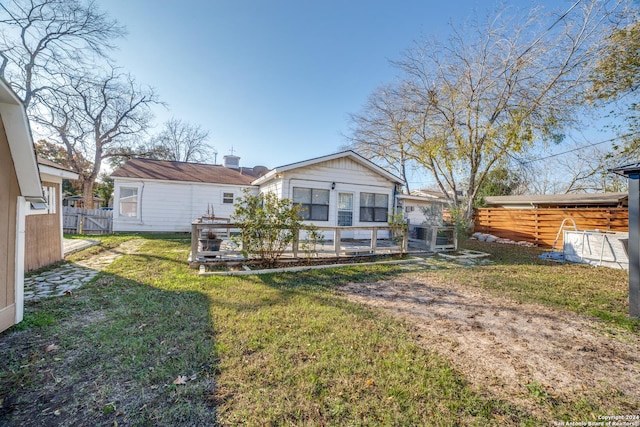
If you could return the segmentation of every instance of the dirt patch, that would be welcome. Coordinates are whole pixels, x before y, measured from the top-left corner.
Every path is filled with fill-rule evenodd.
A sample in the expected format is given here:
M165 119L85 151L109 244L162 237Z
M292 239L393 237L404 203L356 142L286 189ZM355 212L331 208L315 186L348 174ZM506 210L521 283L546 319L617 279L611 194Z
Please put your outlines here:
M372 283L352 283L339 289L348 299L384 309L414 325L416 329L416 335L422 344L444 356L476 386L500 398L524 405L537 414L544 416L542 407L532 407L531 396L576 401L576 397L614 391L630 402L640 402L640 341L637 335L616 330L607 332L600 321L534 304L521 304L507 298L492 296L486 293L451 283L440 283L437 278L422 275L408 274L391 280Z

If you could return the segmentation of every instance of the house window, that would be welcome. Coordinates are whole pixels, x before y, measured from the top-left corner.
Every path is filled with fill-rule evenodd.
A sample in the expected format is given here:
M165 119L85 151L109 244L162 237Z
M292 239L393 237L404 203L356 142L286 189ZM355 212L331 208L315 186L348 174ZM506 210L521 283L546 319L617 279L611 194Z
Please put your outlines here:
M119 215L126 217L137 217L138 197L138 187L120 187L119 200Z
M407 206L405 209L407 213L412 212L414 212L415 208L414 206Z
M56 186L52 185L43 185L42 189L43 193L43 196L47 203L30 202L29 214L54 214L57 212L56 199Z
M234 193L230 193L224 192L223 195L223 204L233 204L234 202Z
M301 218L304 220L328 221L329 207L329 190L293 187L293 203L301 205Z
M360 198L360 222L387 222L388 218L388 195L384 194L370 193L361 193Z

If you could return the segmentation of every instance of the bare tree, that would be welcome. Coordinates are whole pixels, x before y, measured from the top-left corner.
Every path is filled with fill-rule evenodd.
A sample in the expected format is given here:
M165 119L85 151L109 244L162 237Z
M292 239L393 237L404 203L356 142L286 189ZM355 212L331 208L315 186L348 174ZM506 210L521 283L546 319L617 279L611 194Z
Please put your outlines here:
M107 51L113 48L113 41L123 36L125 31L118 23L99 10L94 1L70 0L10 0L0 2L0 76L6 79L20 97L25 107L29 107L35 99L41 96L50 97L52 90L59 86L58 75L75 69L95 56L103 57Z
M151 145L155 149L156 157L162 158L167 160L187 162L209 162L213 154L218 154L213 147L207 143L209 136L209 132L205 130L199 125L194 124L175 118L166 121L161 132L153 138Z
M612 156L610 150L597 146L576 145L575 147L562 153L539 157L523 161L518 165L514 165L514 170L518 170L523 179L526 193L533 194L553 194L586 193L614 191L626 191L625 182L619 180L617 175L606 172L618 164L616 158Z
M86 205L91 207L93 202L93 190L94 184L100 173L102 161L128 151L129 146L146 131L152 117L149 107L160 102L152 89L139 86L129 74L119 72L115 67L107 73L99 76L90 76L86 73L78 77L70 77L63 90L59 90L54 102L47 102L47 114L40 114L36 120L54 130L56 136L63 144L68 154L68 160L74 170L79 173ZM89 159L93 167L84 169L76 161L83 158Z
M614 13L622 2L592 0L583 1L569 12L548 22L542 20L543 15L539 9L532 10L525 18L508 16L505 10L483 22L472 22L464 32L453 29L451 37L445 43L427 38L408 50L397 64L402 73L402 105L409 110L406 117L410 124L404 128L413 130L409 151L414 159L432 174L440 190L447 195L452 205L461 207L461 220L469 223L478 191L492 168L505 165L512 153L521 153L534 146L558 140L562 132L575 122L584 105L584 95L588 92L590 68L601 53L603 37L616 17ZM393 129L393 122L387 122L387 129ZM371 132L371 138L384 143Z
M365 157L377 161L386 166L400 176L405 183L405 192L410 193L409 182L407 178L408 169L414 153L410 150L415 131L414 124L410 118L412 107L405 103L409 100L404 97L401 90L391 85L387 85L379 88L369 97L362 112L350 115L352 125L351 134L346 137L350 143L346 147L356 151Z

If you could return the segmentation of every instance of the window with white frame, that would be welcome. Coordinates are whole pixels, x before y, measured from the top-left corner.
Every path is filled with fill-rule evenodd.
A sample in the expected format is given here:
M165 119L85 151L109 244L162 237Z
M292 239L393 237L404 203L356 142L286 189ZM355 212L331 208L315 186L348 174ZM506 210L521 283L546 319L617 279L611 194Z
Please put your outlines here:
M301 205L301 217L303 220L328 221L329 209L329 190L297 187L293 187L293 203Z
M234 193L230 192L223 192L223 204L233 204L234 202Z
M42 186L43 196L46 201L46 205L43 203L37 203L31 202L30 205L29 214L56 214L57 210L57 206L56 204L57 198L56 194L57 192L55 184L48 185L46 184Z
M388 194L368 193L363 193L360 194L360 222L388 222Z
M138 187L120 187L119 192L119 216L135 218L138 214Z

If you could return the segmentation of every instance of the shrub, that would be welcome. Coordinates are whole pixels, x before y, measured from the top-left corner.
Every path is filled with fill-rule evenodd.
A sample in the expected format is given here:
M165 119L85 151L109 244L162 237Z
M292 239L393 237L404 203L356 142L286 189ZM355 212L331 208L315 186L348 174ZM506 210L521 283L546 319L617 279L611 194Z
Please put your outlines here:
M237 200L232 220L241 227L242 231L239 237L235 237L236 243L241 244L243 255L247 258L257 258L270 267L274 265L289 244L293 242L302 226L301 222L299 205L294 205L290 199L279 199L275 193L262 193L255 196L246 191L244 195Z

